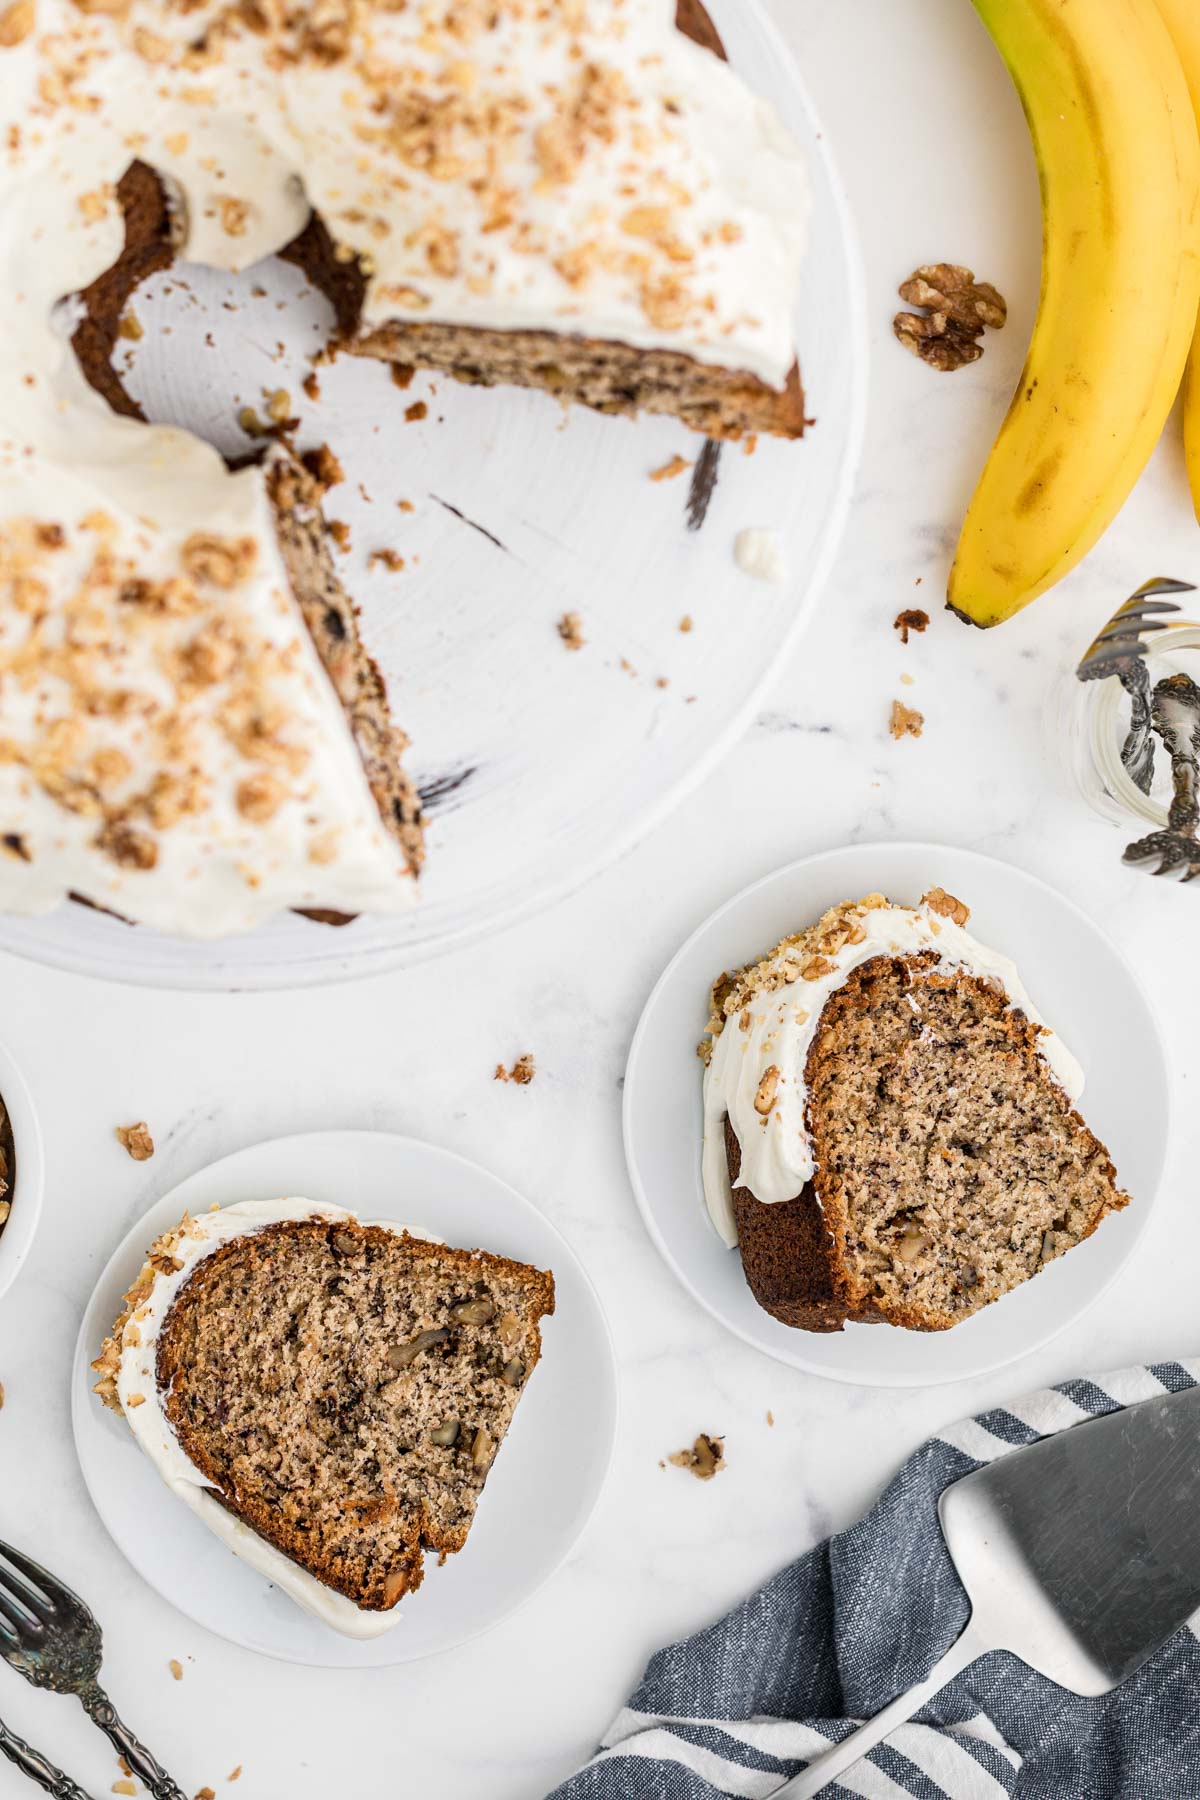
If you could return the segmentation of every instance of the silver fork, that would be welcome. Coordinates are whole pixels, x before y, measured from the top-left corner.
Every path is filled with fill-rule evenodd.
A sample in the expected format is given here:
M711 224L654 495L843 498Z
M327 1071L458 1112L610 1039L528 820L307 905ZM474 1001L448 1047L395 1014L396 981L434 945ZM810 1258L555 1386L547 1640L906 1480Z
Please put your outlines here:
M189 1800L185 1794L121 1720L97 1679L102 1659L102 1636L99 1624L83 1600L40 1565L5 1543L0 1546L0 1656L35 1687L75 1696L155 1800ZM72 1784L48 1789L65 1800L74 1800L83 1792Z
M1142 635L1166 628L1168 621L1154 615L1178 613L1180 607L1157 596L1194 591L1194 584L1170 578L1154 578L1144 584L1114 614L1095 639L1076 668L1078 680L1087 681L1115 675L1131 699L1130 725L1121 752L1122 763L1137 787L1148 795L1155 765L1149 676L1142 660L1147 648Z
M10 1731L0 1721L0 1752L19 1769L58 1800L92 1800L90 1796L59 1768Z

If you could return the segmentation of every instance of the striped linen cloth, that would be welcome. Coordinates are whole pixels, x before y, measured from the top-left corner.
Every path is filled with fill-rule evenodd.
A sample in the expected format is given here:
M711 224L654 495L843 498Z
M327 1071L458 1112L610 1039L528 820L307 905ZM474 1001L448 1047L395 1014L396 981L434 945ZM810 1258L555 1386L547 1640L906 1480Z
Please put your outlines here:
M1044 1390L956 1425L928 1442L910 1458L864 1520L791 1564L718 1623L654 1655L640 1685L587 1766L555 1790L549 1800L763 1800L822 1751L924 1676L965 1626L968 1607L938 1526L936 1504L943 1487L982 1465L1085 1419L1200 1382L1200 1359L1133 1368ZM1002 1651L978 1659L923 1710L826 1790L829 1800L1004 1800L1200 1800L1200 1613L1124 1686L1101 1698L1077 1698Z

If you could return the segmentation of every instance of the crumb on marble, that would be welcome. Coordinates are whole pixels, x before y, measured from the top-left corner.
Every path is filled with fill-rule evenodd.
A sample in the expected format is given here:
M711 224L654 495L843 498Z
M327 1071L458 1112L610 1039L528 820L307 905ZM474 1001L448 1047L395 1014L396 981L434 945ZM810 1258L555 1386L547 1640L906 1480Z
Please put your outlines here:
M668 1460L671 1465L687 1470L698 1479L706 1481L712 1479L725 1465L724 1438L700 1433L690 1449L684 1449L671 1454Z
M678 628L680 632L686 634L691 632L694 627L693 620L690 614L686 614L680 619Z
M893 621L893 626L900 634L902 644L908 645L910 633L923 633L930 624L929 614L921 609L903 609Z
M668 461L652 471L649 478L654 482L661 482L674 479L688 469L693 467L693 463L679 454L675 454Z
M147 1124L145 1120L126 1126L115 1127L115 1135L132 1159L141 1162L149 1159L154 1155L155 1145Z
M167 1664L173 1679L177 1682L181 1681L183 1677L183 1669L182 1664L178 1659L172 1658Z
M511 1068L507 1068L501 1063L496 1064L493 1080L525 1086L533 1081L536 1071L535 1056L531 1053L524 1053L515 1060Z
M582 632L582 617L578 611L567 611L558 620L556 628L559 636L567 648L572 651L580 651L587 643Z
M924 724L924 715L918 710L907 706L899 700L893 700L889 720L889 730L892 737L898 741L907 736L921 738Z
M768 1409L766 1413L766 1422L769 1427L773 1427L775 1423L774 1415L772 1410Z
M393 549L385 548L371 551L368 557L368 567L380 565L393 572L398 572L403 570L405 566L405 558Z
M428 416L428 407L426 402L421 399L410 404L405 410L405 421L410 422L420 422Z

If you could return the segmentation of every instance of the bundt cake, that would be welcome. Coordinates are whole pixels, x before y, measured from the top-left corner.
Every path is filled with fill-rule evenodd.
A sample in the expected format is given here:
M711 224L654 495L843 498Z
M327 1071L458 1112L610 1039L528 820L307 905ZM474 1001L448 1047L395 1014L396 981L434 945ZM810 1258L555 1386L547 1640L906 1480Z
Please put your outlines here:
M0 263L7 332L0 391L0 909L39 913L72 895L133 921L192 936L236 932L286 907L335 916L407 906L421 858L420 805L398 762L402 739L325 549L317 487L282 445L259 464L229 468L213 448L177 428L146 425L110 363L125 303L136 284L177 257L236 271L276 252L299 264L334 303L338 349L477 383L520 383L609 412L663 411L713 438L804 431L792 322L806 207L803 169L794 143L729 68L698 0L681 0L679 28L665 0L168 0L11 0L0 8Z
M1108 1212L1126 1205L1110 1157L1074 1108L1084 1082L1080 1066L1035 1012L1011 962L967 933L968 908L941 889L932 889L915 909L894 905L878 894L831 909L821 920L715 984L705 1042L703 1184L712 1222L727 1244L738 1245L747 1281L760 1305L788 1326L816 1332L839 1331L847 1321L880 1322L922 1331L947 1330L1011 1290L1090 1235Z
M345 1209L291 1199L235 1205L184 1221L156 1241L94 1366L98 1395L121 1415L166 1482L214 1532L301 1605L347 1636L370 1637L391 1626L398 1601L421 1584L425 1551L445 1556L464 1547L485 1483L541 1350L540 1319L555 1308L551 1275L485 1252L453 1249L386 1225L363 1225Z

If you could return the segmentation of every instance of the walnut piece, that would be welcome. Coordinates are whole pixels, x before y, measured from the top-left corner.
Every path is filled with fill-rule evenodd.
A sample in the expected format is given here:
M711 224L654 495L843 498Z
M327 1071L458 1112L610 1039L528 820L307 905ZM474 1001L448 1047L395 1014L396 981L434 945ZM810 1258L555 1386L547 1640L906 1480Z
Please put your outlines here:
M519 1085L528 1085L533 1081L536 1070L535 1058L532 1053L525 1053L516 1060L510 1069L506 1069L503 1064L497 1063L494 1073L494 1079Z
M984 350L979 340L985 328L1001 329L1007 320L1006 301L991 283L977 283L972 271L960 265L940 263L918 267L899 287L899 296L911 305L926 309L924 313L898 313L893 320L893 329L898 341L932 367L947 373L980 359Z
M780 1077L780 1071L777 1064L771 1064L764 1073L757 1088L754 1100L755 1111L762 1117L769 1115L776 1098Z
M918 739L922 735L924 716L919 710L908 707L898 700L894 700L891 707L889 729L892 737L898 741L907 735Z
M895 628L900 634L902 644L907 645L911 633L921 634L926 630L930 622L928 613L921 609L905 609L898 614L893 623Z
M116 1136L133 1160L138 1161L148 1160L154 1153L154 1143L146 1121L140 1121L132 1125L116 1127Z
M724 1438L701 1433L696 1439L692 1447L673 1453L668 1460L673 1466L685 1469L701 1480L709 1480L725 1466Z
M933 887L923 896L922 903L932 911L949 918L957 925L961 927L966 925L970 917L970 910L963 902L940 887Z
M560 637L567 648L573 651L581 650L587 642L582 633L582 618L578 611L568 611L561 616L556 628Z

